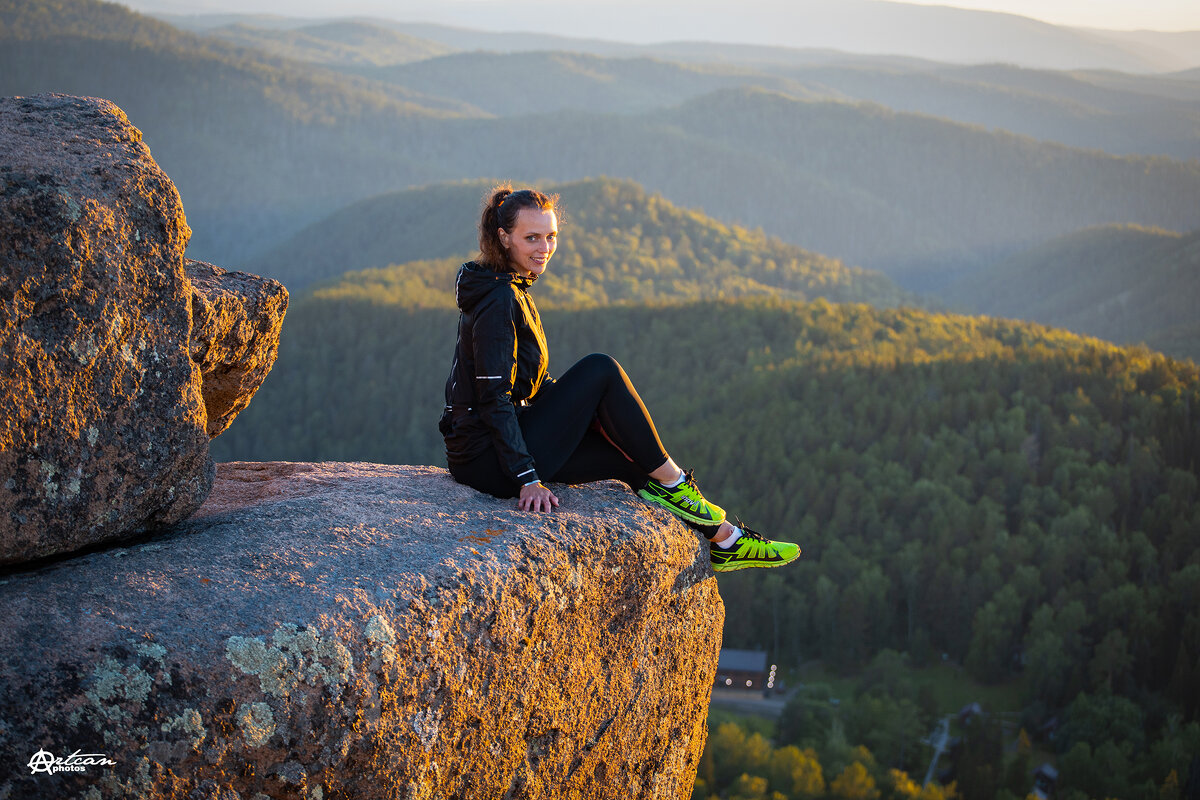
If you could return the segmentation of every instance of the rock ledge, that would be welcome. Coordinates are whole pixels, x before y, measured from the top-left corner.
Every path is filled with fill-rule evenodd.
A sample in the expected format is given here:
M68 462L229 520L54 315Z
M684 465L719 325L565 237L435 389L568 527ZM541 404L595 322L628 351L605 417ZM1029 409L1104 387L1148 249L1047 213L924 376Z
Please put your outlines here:
M562 508L552 515L533 515L455 483L442 468L360 464L219 464L214 491L196 515L163 537L0 578L0 604L7 612L0 631L0 761L25 766L39 749L51 754L102 753L117 764L51 775L12 770L0 787L1 797L408 798L689 798L705 734L706 713L719 652L723 609L701 540L663 511L650 509L617 483L561 488Z

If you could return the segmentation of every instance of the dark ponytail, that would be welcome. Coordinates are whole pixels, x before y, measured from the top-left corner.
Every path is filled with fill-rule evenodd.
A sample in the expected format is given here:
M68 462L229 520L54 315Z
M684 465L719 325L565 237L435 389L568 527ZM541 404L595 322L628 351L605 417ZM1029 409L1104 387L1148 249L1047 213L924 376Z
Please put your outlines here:
M558 211L559 195L547 195L534 189L522 189L514 192L509 183L493 187L484 197L484 204L479 229L480 264L498 272L512 271L506 249L500 239L498 231L501 227L509 232L514 227L519 213L524 207L548 211Z

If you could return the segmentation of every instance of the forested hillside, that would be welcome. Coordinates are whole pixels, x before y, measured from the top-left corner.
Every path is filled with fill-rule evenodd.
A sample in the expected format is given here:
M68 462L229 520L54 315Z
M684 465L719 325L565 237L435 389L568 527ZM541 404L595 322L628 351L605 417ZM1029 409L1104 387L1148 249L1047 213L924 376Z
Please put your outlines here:
M1023 323L844 305L744 298L739 301L545 311L554 373L592 349L613 353L636 381L674 457L696 470L709 494L756 528L801 542L806 557L786 572L721 579L730 619L726 647L774 646L782 664L818 657L841 668L858 668L889 647L922 664L943 652L984 682L1025 676L1028 731L1055 717L1070 721L1080 701L1094 714L1133 713L1141 738L1132 746L1102 725L1082 724L1046 748L1062 746L1065 781L1083 781L1129 746L1122 780L1162 782L1171 767L1186 775L1187 757L1173 755L1169 741L1200 715L1200 504L1197 489L1200 383L1195 366ZM443 463L436 423L453 343L455 312L334 296L297 299L290 313L277 366L249 409L213 446L217 459L321 459ZM900 723L872 738L880 765L916 769L921 755L903 744L934 723L929 713L892 698ZM790 741L825 746L831 719L799 715L786 731ZM661 357L660 341L679 342L687 367Z
M945 299L973 312L1000 316L1025 318L1122 343L1142 343L1179 357L1200 361L1200 230L1187 235L1133 226L1101 226L1056 239L993 266L951 288Z
M723 224L695 211L684 210L630 181L595 179L543 188L561 195L561 234L552 272L538 285L539 299L546 306L586 307L613 303L730 297L752 294L771 295L800 300L822 297L834 301L858 301L886 307L914 301L882 274L853 268L757 232ZM360 202L312 226L248 266L254 272L281 280L295 292L315 281L330 280L345 271L381 268L341 278L339 285L322 291L322 296L363 297L382 302L412 303L415 292L426 297L425 303L453 308L453 277L458 266L477 252L478 233L466 222L476 217L491 182L476 181L404 191ZM396 263L440 259L439 263Z
M870 105L812 100L791 76L770 76L768 85L791 94L763 91L753 81L634 114L579 108L548 112L516 103L497 119L461 99L349 75L177 31L92 0L8 2L0 34L0 93L54 91L105 96L125 108L180 189L194 232L191 255L236 267L308 224L360 199L410 186L490 175L521 181L563 181L598 175L632 178L681 206L699 208L724 222L759 227L795 245L902 278L909 288L928 289L959 269L969 269L1089 225L1122 222L1182 230L1200 229L1200 162L1138 157L1118 158ZM639 61L599 64L569 56L541 58L546 80L566 87L593 86L578 102L600 98L608 74L624 86L643 82L639 103L664 98L696 76L705 89L731 81L730 68L682 67ZM489 82L488 57L463 57L478 68L459 73L474 85ZM593 68L598 77L571 78L572 70ZM94 19L103 39L88 33Z

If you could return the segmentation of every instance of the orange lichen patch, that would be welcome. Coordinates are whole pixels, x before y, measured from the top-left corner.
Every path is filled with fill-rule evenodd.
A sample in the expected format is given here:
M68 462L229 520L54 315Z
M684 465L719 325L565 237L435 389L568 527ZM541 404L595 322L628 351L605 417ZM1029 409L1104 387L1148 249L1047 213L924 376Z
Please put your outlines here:
M473 532L458 539L458 541L464 542L469 541L484 544L490 544L494 538L501 535L505 532L505 528L491 529L485 529L483 534Z
M474 533L472 533L458 538L458 541L463 542L473 542L483 544L489 544L494 537L491 535L485 535Z

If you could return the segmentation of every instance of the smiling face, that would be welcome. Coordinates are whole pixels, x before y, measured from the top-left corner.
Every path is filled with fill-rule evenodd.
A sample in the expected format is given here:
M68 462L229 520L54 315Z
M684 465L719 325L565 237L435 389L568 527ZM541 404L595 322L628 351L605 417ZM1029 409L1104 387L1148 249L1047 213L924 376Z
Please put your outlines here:
M507 252L509 260L516 272L524 277L536 277L542 274L556 249L558 232L556 215L554 211L535 208L521 208L511 230L498 229L499 237Z

